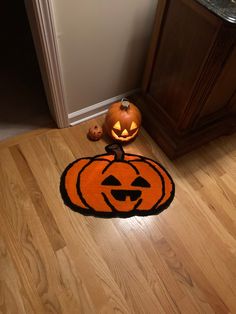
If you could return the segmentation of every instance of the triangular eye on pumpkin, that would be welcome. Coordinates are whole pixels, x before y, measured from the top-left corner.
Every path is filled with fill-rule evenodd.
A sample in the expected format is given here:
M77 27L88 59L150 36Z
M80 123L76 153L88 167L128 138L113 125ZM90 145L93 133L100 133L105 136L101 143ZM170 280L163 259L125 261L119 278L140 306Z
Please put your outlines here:
M133 121L131 125L130 130L131 131L138 128L137 124Z
M138 177L132 182L131 186L142 187L147 187L147 188L151 186L149 182L140 176Z
M120 131L121 129L121 125L119 121L118 121L114 124L113 128Z
M119 180L112 175L110 175L110 176L103 180L103 183L102 181L101 185L114 186L120 186L121 184Z

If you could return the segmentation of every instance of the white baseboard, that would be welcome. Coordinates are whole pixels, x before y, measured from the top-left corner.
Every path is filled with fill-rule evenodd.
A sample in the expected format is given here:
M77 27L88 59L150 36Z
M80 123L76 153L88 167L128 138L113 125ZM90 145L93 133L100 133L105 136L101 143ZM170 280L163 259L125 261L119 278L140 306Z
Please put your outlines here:
M114 102L118 101L125 97L127 97L138 92L139 90L140 89L136 89L125 93L106 100L83 109L68 114L68 119L71 127L72 126L73 126L90 119L94 118L107 112L109 105Z

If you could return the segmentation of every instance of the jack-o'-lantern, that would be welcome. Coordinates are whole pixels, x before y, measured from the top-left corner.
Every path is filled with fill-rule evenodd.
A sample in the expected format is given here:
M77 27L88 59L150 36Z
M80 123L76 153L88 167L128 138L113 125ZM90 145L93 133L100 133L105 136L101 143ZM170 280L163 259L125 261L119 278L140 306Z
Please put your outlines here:
M129 217L133 215L147 215L159 213L170 204L174 196L174 184L170 176L164 168L156 162L148 158L142 156L131 154L125 154L121 146L117 144L111 144L106 147L107 154L100 155L90 158L82 158L69 165L64 172L61 179L61 193L65 203L69 207L86 215L92 215L106 217L113 217L117 216L124 217Z
M136 106L125 99L121 99L123 101L115 103L111 105L106 116L105 123L105 128L109 136L113 138L116 141L123 142L127 142L136 137L139 131L141 124L141 114L139 110Z

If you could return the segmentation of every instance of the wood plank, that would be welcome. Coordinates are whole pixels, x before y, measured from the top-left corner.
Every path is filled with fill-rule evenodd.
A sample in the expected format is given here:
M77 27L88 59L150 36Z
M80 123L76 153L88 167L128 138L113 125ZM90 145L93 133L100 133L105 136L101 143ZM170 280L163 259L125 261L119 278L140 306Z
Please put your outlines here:
M65 242L60 232L53 216L43 195L35 178L19 145L17 145L10 148L10 151L17 165L18 171L19 171L32 201L46 233L50 241L52 246L55 251L64 247L65 247Z
M14 266L10 255L5 242L2 237L0 240L0 271L1 269L0 276L0 309L1 313L26 313L22 298L20 294L21 285L17 271Z

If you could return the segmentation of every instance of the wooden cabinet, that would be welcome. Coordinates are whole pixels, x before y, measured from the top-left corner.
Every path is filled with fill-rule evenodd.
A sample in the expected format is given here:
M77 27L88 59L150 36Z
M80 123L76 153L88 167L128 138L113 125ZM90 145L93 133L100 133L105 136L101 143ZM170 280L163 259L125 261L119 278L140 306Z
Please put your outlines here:
M143 80L142 93L135 96L135 100L142 110L144 121L144 126L170 158L174 158L218 136L232 132L236 129L236 20L227 21L227 15L226 18L214 13L196 0L159 0L156 17L155 25ZM231 0L223 0L226 2Z

